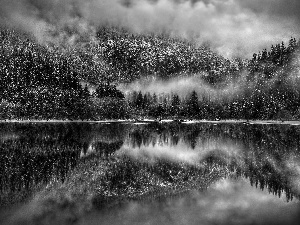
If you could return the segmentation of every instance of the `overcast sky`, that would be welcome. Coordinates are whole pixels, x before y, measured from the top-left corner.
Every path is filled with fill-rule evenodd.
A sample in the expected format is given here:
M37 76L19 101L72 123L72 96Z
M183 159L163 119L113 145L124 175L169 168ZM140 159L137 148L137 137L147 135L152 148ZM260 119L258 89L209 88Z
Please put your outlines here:
M84 0L0 0L0 18L3 23L31 32L40 42L49 41L58 43L66 39L71 44L76 41L85 39L93 35L97 26L107 23L126 27L138 32L168 32L174 35L195 39L200 43L209 43L213 49L226 56L251 56L255 52L283 40L287 41L292 36L299 38L300 34L300 0L294 0Z

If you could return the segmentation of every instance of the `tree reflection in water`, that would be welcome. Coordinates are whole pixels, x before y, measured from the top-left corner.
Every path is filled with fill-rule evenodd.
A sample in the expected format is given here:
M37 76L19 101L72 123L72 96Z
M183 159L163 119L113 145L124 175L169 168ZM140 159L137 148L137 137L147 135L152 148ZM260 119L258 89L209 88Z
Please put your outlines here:
M64 181L79 162L81 154L86 155L88 148L95 143L95 147L104 157L109 155L121 147L123 141L117 141L121 139L123 130L121 125L109 126L94 127L89 124L70 124L56 123L54 124L0 124L0 139L0 205L11 204L22 201L30 196L32 192L36 191L42 188L46 185L55 181L65 182Z
M78 168L90 166L89 161L106 162L111 171L107 171L103 179L105 190L130 196L129 187L135 189L136 193L150 183L148 179L154 178L160 181L162 185L173 184L176 188L183 187L197 177L208 177L213 173L222 171L222 176L241 177L248 179L251 185L270 192L280 197L284 192L288 201L299 196L299 190L295 186L291 178L299 179L294 170L287 166L290 159L300 160L299 152L300 128L295 126L277 125L211 124L207 123L197 124L158 124L151 123L147 125L121 124L75 124L15 124L1 125L0 160L0 196L1 204L17 201L21 201L28 196L30 192L35 191L56 180L63 182L72 182L73 173L80 173ZM120 163L110 167L109 161L117 157ZM86 181L87 187L90 182Z
M295 186L291 180L295 171L287 167L290 159L295 158L300 161L300 128L296 126L282 125L253 125L231 124L207 124L173 124L138 126L129 133L127 140L120 153L133 157L140 160L143 158L149 160L162 159L175 162L201 163L205 166L205 170L209 173L213 168L222 167L230 171L236 177L243 177L248 179L251 185L258 187L263 190L266 189L270 192L280 197L284 191L287 201L291 201L295 195L299 198L300 190L294 187ZM190 160L187 158L190 154Z

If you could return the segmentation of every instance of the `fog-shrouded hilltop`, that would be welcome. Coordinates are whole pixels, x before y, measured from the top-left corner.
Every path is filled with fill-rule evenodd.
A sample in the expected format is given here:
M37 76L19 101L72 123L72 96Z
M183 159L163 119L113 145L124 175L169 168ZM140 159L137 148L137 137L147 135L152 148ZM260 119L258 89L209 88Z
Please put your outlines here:
M123 28L107 26L98 27L95 40L71 46L47 45L40 44L32 35L5 27L1 31L1 119L96 119L137 118L178 118L211 119L296 119L299 115L299 43L295 38L291 38L290 42L275 44L256 53L249 59L236 58L228 59L216 53L207 46L200 46L193 42L163 34L137 34Z
M289 37L299 34L299 2L295 0L266 0L262 1L232 0L89 0L85 1L71 0L58 1L54 0L0 0L0 23L31 33L42 44L50 43L58 45L73 45L84 41L93 39L99 26L107 25L127 28L131 32L142 34L149 33L164 33L190 40L196 40L200 45L209 44L213 50L227 57L251 57L252 53L260 50L273 43L288 41Z
M220 1L216 0L165 0L151 1L122 0L105 1L91 0L83 2L78 0L54 1L39 1L33 0L13 1L1 0L0 19L1 32L0 37L0 77L0 119L59 119L84 120L144 118L160 119L164 118L181 119L298 119L300 103L299 98L299 41L293 37L299 36L299 16L296 12L299 7L297 1L289 0L289 5L280 0L273 4L268 1L261 3L257 1L247 2L243 0Z

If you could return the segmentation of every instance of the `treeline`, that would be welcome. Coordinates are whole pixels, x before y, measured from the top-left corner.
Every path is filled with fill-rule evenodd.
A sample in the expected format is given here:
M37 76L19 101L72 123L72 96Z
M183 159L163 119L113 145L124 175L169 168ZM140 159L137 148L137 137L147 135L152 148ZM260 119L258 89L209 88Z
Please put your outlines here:
M261 52L253 54L253 58L248 62L248 68L251 74L257 73L261 74L263 78L268 79L272 78L279 73L284 71L286 76L295 69L298 65L291 62L296 59L295 57L300 53L300 42L294 38L290 38L287 48L283 42L280 44L272 45L268 52L266 48Z
M254 54L252 60L228 60L216 54L206 47L198 47L190 42L166 36L133 34L123 30L109 27L104 27L98 30L98 40L81 49L64 50L57 48L51 48L38 44L27 35L3 28L0 33L0 119L54 119L87 120L139 118L148 117L153 118L218 119L299 119L300 95L298 87L291 79L291 74L296 74L299 64L295 59L299 51L299 43L293 37L286 48L283 42L271 47L270 51L264 50L258 54ZM204 72L203 80L216 89L219 83L225 85L241 77L243 70L249 71L244 89L239 95L226 100L222 99L213 100L208 96L200 96L194 91L187 96L179 96L175 94L155 94L134 92L126 96L116 88L119 82L129 82L141 77L151 74L160 79L166 79L176 76L186 76L197 73ZM93 94L90 89L90 83L97 87Z
M128 104L133 111L133 114L141 117L164 118L201 119L258 119L262 120L271 119L300 119L300 90L297 85L297 79L295 76L299 69L299 65L296 57L300 52L300 44L295 38L291 38L287 47L283 43L272 46L269 52L265 49L262 53L254 54L252 59L248 63L246 67L248 72L245 81L247 83L239 85L242 89L239 94L228 98L218 97L220 98L212 98L208 95L203 96L197 95L196 91L192 91L188 96L181 97L176 94L154 94L138 92L131 93L128 97Z
M233 119L238 119L255 120L260 119L262 120L279 119L285 120L300 119L300 100L299 95L295 95L294 93L279 92L271 92L271 91L252 96L248 98L245 96L239 99L235 99L231 101L221 100L217 101L208 99L210 97L198 97L197 93L194 91L182 99L176 94L161 94L159 95L147 93L143 94L140 92L133 92L128 99L128 104L131 117L136 118L169 119L206 119L210 120Z

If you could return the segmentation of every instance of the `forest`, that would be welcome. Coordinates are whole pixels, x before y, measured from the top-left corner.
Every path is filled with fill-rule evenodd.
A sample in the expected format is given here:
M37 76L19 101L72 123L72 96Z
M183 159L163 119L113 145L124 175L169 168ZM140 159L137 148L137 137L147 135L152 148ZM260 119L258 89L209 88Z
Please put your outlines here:
M98 29L97 34L97 40L76 46L64 48L52 45L43 45L34 40L30 35L6 28L2 28L0 32L0 119L5 120L88 120L121 119L206 119L214 120L227 119L262 120L297 120L300 116L299 67L300 63L299 52L300 42L292 37L288 43L282 42L253 54L252 59L243 59L239 58L227 59L213 51L207 46L199 46L191 41L166 35L148 34L135 34L120 28L105 26ZM145 79L149 79L166 82L175 78L185 79L193 76L200 80L197 90L190 89L188 94L172 92L162 92L137 90L123 91L119 88L121 84L129 84ZM223 91L232 87L238 87L238 91L228 95L223 95ZM204 94L198 91L203 87L211 89L213 93L219 91L218 95L208 93Z

